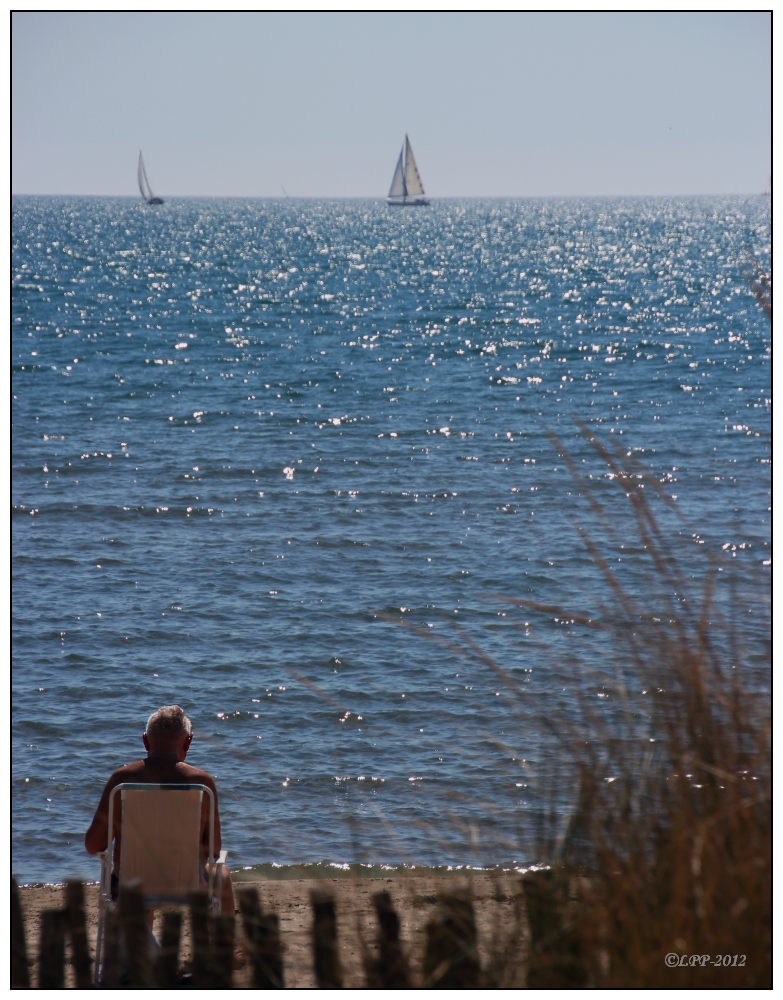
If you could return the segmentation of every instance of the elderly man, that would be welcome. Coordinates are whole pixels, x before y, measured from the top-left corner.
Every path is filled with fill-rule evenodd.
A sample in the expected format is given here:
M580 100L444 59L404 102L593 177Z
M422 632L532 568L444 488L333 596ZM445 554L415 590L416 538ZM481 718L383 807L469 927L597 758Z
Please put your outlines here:
M106 783L92 822L85 836L85 846L90 855L108 849L108 812L109 796L114 787L124 782L137 782L158 784L199 783L210 788L215 798L215 817L214 848L216 855L221 849L220 821L217 805L217 791L213 778L204 771L184 762L193 738L191 723L182 708L175 705L161 707L150 716L142 740L147 753L147 757L116 769ZM119 871L121 827L121 803L116 796L113 820L115 842L112 881L112 891L116 892ZM221 911L227 914L234 914L234 901L229 871L224 866ZM209 806L205 795L202 812L201 851L203 864L207 862L209 846Z

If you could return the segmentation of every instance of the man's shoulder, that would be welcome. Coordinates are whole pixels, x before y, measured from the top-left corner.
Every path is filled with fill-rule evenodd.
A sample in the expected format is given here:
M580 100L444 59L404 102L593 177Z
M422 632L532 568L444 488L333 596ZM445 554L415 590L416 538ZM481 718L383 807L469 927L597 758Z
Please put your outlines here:
M115 770L109 777L106 782L104 788L104 796L117 786L125 782L132 782L138 779L143 769L144 761L140 760L123 765Z
M145 767L145 761L141 759L121 766L114 771L108 780L109 784L119 784L125 782L134 780L134 778L143 772Z
M187 763L183 763L179 766L185 773L185 775L191 783L199 783L204 784L213 790L216 790L215 782L212 776L208 772Z

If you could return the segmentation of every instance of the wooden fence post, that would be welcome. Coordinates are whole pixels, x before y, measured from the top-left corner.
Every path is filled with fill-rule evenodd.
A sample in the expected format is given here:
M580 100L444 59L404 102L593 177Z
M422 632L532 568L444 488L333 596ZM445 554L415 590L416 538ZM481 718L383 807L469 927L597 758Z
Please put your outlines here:
M235 919L233 915L218 915L213 917L213 943L212 954L214 987L218 989L232 989L233 971L233 961L235 926Z
M393 906L390 894L385 891L373 894L372 899L378 919L378 934L377 938L378 958L367 967L367 987L377 989L411 989L411 980L409 967L399 937L400 923L399 918Z
M257 890L254 886L238 888L235 890L243 920L244 933L250 947L254 973L253 984L254 988L284 988L282 952L278 916L272 913L262 914Z
M578 937L564 926L564 909L568 899L568 886L564 876L548 869L537 871L528 871L522 878L530 936L530 951L528 961L527 988L553 989L578 988L585 986L587 978L581 955Z
M100 985L106 989L118 989L120 985L120 932L119 915L114 907L110 907L106 912L104 928L103 965L100 971Z
M75 985L77 989L90 989L94 985L91 971L92 965L88 945L84 904L84 886L80 880L69 880L66 884L66 918L71 941L72 957L75 979Z
M188 894L190 914L193 961L193 987L197 989L210 989L216 987L213 957L211 918L209 910L208 894L203 891L195 891Z
M125 944L127 971L132 988L153 988L150 956L150 933L146 918L146 910L142 892L137 886L127 885L120 885L119 894L119 913Z
M312 942L313 946L314 968L319 988L343 988L341 965L337 948L337 929L334 896L328 891L316 889L309 892L313 911Z
M30 983L24 922L19 891L16 879L12 877L11 922L11 988L30 988Z
M64 989L65 927L65 912L61 910L50 910L41 911L41 925L38 967L38 989Z
M426 926L426 943L423 967L425 988L474 988L483 985L478 952L477 933L472 898L469 890L455 890L440 895L440 913Z
M157 987L163 989L175 989L178 984L178 964L182 919L182 915L180 911L169 910L164 912L160 948L155 965L155 977Z

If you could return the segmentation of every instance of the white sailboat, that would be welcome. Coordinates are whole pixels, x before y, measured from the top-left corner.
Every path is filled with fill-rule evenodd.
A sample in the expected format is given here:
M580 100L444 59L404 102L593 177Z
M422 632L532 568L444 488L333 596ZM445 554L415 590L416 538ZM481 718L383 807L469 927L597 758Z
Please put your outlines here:
M137 171L137 177L140 191L143 198L148 205L159 205L164 203L163 199L154 195L148 180L142 156L142 152L140 150Z
M410 206L430 205L430 201L426 197L407 133L396 167L387 199L387 203L391 205Z

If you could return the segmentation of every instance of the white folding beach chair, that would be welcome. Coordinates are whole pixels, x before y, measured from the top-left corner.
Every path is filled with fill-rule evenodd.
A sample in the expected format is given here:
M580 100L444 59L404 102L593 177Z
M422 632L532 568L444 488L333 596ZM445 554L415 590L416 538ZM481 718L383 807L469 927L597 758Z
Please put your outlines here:
M109 842L106 851L100 853L101 872L95 966L95 981L98 986L106 914L115 903L112 897L112 848L115 796L120 793L122 806L119 886L132 883L141 889L146 905L151 907L165 904L186 905L189 892L203 888L200 848L202 802L205 792L209 797L209 858L206 871L208 897L214 911L219 913L223 866L227 852L221 851L219 858L214 859L215 804L212 790L203 784L167 784L123 783L113 789L109 798L108 815Z

